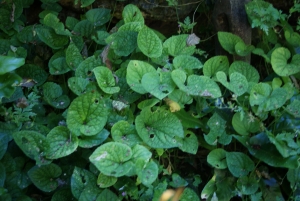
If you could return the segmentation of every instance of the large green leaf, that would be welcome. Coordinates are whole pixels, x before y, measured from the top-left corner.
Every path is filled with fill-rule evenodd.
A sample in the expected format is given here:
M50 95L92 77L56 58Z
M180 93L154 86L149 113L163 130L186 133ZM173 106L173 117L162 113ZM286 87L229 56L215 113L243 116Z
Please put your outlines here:
M243 40L238 36L228 32L218 32L218 39L222 47L231 54L235 54L236 53L235 48L238 43L243 43ZM239 49L238 47L237 49Z
M249 63L241 61L234 61L230 66L229 71L229 75L230 75L235 72L237 72L241 74L246 77L247 81L250 82L258 83L260 77L258 71L252 66Z
M228 168L232 174L236 177L246 176L249 172L253 171L254 167L254 162L245 154L241 152L226 152L226 160Z
M101 66L100 67L96 67L93 71L95 75L98 85L101 89L103 91L108 94L112 94L116 93L120 91L120 89L118 86L114 86L116 85L115 79L111 71L107 67Z
M215 168L220 169L225 169L227 168L226 157L226 151L224 149L218 148L219 149L215 149L210 152L207 157L207 162Z
M158 36L152 30L146 26L145 26L139 31L137 39L137 44L142 53L151 58L156 58L161 56L162 52L162 43Z
M51 82L46 82L43 86L43 92L45 101L55 108L63 109L67 107L68 106L70 102L69 98L65 95L61 94L63 93L61 86L55 83Z
M219 82L220 82L228 89L233 92L236 96L240 96L244 94L248 89L248 82L245 76L237 72L230 74L230 82L227 81L227 77L225 73L221 71L219 72L217 72L216 76Z
M153 161L151 160L150 162L146 162L142 159L139 159L135 164L135 169L138 176L138 180L140 180L145 186L149 186L157 179L158 175L158 168L157 164Z
M141 140L137 133L137 132L134 125L130 124L126 121L123 121L123 120L114 124L112 128L111 129L111 133L112 137L116 142L120 142L127 145L131 147L140 142L141 142Z
M59 22L59 18L55 15L53 13L49 13L44 17L43 22L44 24L54 29L56 34L61 35L70 36L72 35L70 31L66 29L65 28L63 23L61 22Z
M49 192L53 191L57 188L59 184L57 178L62 174L62 170L61 169L58 165L51 163L51 164L40 166L35 166L31 168L28 172L28 175L29 177L36 187L45 192Z
M73 133L70 132L67 127L61 126L57 126L52 129L48 134L46 138L47 141L49 145L49 147L46 151L46 157L50 159L57 159L69 155L75 151L77 149L78 145L78 140L77 136Z
M64 50L60 50L53 54L48 63L49 70L50 74L55 75L63 74L71 70L66 62L65 53L65 51Z
M45 153L49 148L49 144L47 141L45 136L35 131L28 131L24 130L17 132L13 133L13 137L16 143L23 152L30 158L34 160L35 160L37 165L45 165L50 163L51 161L46 159L45 157Z
M107 44L110 44L110 48L114 50L115 54L119 56L127 56L132 53L137 46L137 39L138 33L134 31L119 31L117 32L112 34L108 37L105 40Z
M163 43L163 47L167 49L169 55L174 56L174 57L180 55L192 55L195 51L195 46L187 46L187 42L186 42L189 35L187 34L180 34L182 35L174 36L173 36L169 38Z
M78 136L83 135L90 136L95 135L101 131L106 123L109 113L108 109L108 105L106 105L105 99L99 94L95 92L90 92L80 96L73 100L68 110L67 117L67 124L70 131L74 133Z
M197 137L193 132L189 131L185 131L185 137L181 140L182 146L178 146L180 147L178 148L184 152L186 152L192 154L196 154L198 149L198 141Z
M157 72L150 72L143 75L142 80L142 85L145 90L157 98L161 100L171 93L175 88L175 86L176 86L171 77L171 73L169 72L162 72L158 74Z
M81 36L89 37L92 33L94 30L94 26L92 22L86 19L87 20L82 20L77 23L74 28L73 31Z
M80 77L70 77L68 80L68 86L71 90L74 93L79 96L80 95L84 93L88 84L90 83L87 79Z
M103 8L96 8L88 10L85 14L88 20L92 22L94 25L95 26L101 26L106 23L110 20L111 16L110 14L111 10Z
M151 65L146 62L142 61L135 60L131 60L128 65L127 70L126 79L128 84L132 90L137 92L138 93L142 94L147 93L147 92L142 85L141 81L142 81L143 76L147 73L156 72L155 68Z
M42 41L46 44L53 49L59 49L64 47L69 42L69 38L66 36L56 34L54 30L48 27L47 27L40 26L36 28L36 30L37 34L41 41Z
M160 110L153 112L148 108L146 108L136 117L135 121L136 127L138 134L142 139L145 143L154 148L167 148L176 147L180 146L180 142L175 139L175 137L183 138L184 136L182 125L175 115L168 111Z
M122 15L123 18L125 23L136 22L140 22L144 24L144 19L142 14L138 7L132 4L129 4L125 6L123 10Z
M203 67L203 64L195 57L188 55L178 55L180 56L176 56L173 60L173 65L175 69L199 69Z
M206 76L210 77L214 77L217 72L222 71L226 74L228 73L229 66L229 62L227 57L225 56L215 56L209 59L204 63L203 70L203 74Z
M271 62L273 70L280 76L287 76L295 74L299 72L300 72L300 55L298 54L294 55L291 59L291 54L289 50L288 49L283 47L278 47L280 48L276 48L272 53L271 58Z
M89 158L89 159L97 168L100 171L104 174L108 176L111 176L120 177L127 174L131 169L133 164L130 160L132 156L132 151L130 147L124 144L117 142L109 142L104 144L97 148Z
M240 112L236 112L238 113L235 113L232 119L232 125L236 132L241 135L249 135L249 134L258 132L260 129L260 121L255 117L251 114L245 115L247 116L242 116Z
M9 72L13 71L21 66L25 64L25 59L23 58L19 58L7 56L0 55L0 75L2 75Z

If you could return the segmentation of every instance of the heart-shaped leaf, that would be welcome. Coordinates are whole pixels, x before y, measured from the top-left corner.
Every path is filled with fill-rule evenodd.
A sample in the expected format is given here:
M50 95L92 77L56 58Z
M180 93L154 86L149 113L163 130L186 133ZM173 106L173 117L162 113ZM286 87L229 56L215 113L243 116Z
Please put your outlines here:
M155 34L156 33L146 26L145 26L138 32L137 43L139 48L142 52L142 53L151 58L156 58L161 56L162 52L162 43L158 36Z
M120 89L118 86L114 86L116 85L115 79L111 71L107 67L101 66L100 67L96 67L93 71L95 75L98 85L101 89L103 91L108 94L112 94L116 93L120 91Z

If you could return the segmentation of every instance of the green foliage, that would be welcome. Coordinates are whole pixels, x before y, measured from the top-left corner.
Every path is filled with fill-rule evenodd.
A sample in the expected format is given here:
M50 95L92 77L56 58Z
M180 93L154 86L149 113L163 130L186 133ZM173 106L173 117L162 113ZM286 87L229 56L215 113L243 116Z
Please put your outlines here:
M286 21L292 14L299 11L299 2L295 2L287 17L269 3L259 0L250 1L246 6L247 13L253 27L259 27L264 31L262 41L256 45L245 44L241 38L231 33L218 32L219 42L228 53L244 57L252 53L262 57L267 62L263 70L256 65L240 61L230 62L226 56L212 56L208 59L202 58L196 46L200 39L187 34L195 25L188 16L180 26L183 34L166 37L146 25L142 12L134 5L126 5L122 13L123 20L117 24L114 31L106 30L112 15L110 10L102 8L89 9L80 19L68 16L65 21L60 18L61 7L56 0L41 0L40 24L28 25L23 23L27 13L22 10L31 6L33 0L1 1L0 48L0 161L0 200L34 200L33 193L40 196L40 200L104 200L159 200L164 191L181 200L229 200L238 195L244 200L283 200L284 195L290 200L300 199L299 164L300 145L299 136L300 99L298 83L300 69L299 46L300 34ZM82 8L93 4L93 0L76 1ZM274 25L283 28L281 35L273 30ZM178 1L168 0L169 6L178 6ZM10 20L14 6L14 21Z

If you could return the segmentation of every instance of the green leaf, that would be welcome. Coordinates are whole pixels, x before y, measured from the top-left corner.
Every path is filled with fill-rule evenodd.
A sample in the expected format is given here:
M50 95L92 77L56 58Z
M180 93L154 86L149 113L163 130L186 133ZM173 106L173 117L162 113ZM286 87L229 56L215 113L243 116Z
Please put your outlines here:
M225 73L221 71L219 72L217 72L216 76L219 82L220 82L228 89L233 92L236 96L240 96L244 94L248 89L248 82L245 76L237 72L230 74L230 82L227 81L227 78Z
M141 142L141 140L137 133L137 132L134 125L130 124L126 121L123 121L123 120L114 124L112 128L111 129L111 134L114 141L122 143L132 147L136 144L140 142Z
M36 82L36 86L40 86L41 85L47 80L48 76L48 75L44 69L36 65L32 64L26 64L20 68L16 70L17 74L24 78L28 78L32 79Z
M287 173L287 180L290 182L291 186L295 186L299 184L300 178L300 169L299 167L295 169L289 169Z
M171 94L167 95L169 96L167 97L173 101L177 102L180 106L182 108L184 108L184 105L189 104L190 104L194 101L193 100L192 96L186 95L188 94L178 89L174 89Z
M73 195L76 199L80 199L79 198L85 189L91 190L95 186L96 188L96 183L97 179L96 176L87 170L79 168L80 167L75 167L72 174L71 179L71 190Z
M49 147L46 151L46 157L50 159L55 159L62 158L62 157L70 155L72 153L77 149L78 145L78 140L77 136L69 131L67 127L61 126L57 126L52 129L48 134L46 138L47 141L49 145Z
M238 134L243 135L250 135L251 133L255 133L259 131L260 129L260 121L251 114L249 114L243 117L242 116L240 112L236 112L238 113L235 113L232 119L232 125L234 129Z
M287 104L286 111L287 111L295 117L298 118L300 117L300 100L295 99L295 100L292 101L292 104L291 102L288 106Z
M255 177L251 176L250 177L244 176L242 177L240 177L237 181L237 187L241 192L242 194L247 195L252 195L257 191L259 186L258 183L258 182Z
M43 86L43 92L45 101L49 103L52 106L56 108L62 109L66 108L69 104L70 102L69 98L65 95L62 95L62 88L58 84L51 82L46 82Z
M296 32L288 30L285 30L284 34L285 38L289 44L296 48L297 47L299 47L300 45L300 35Z
M138 33L134 31L119 31L117 32L112 34L108 37L105 40L107 44L110 44L110 48L114 50L115 54L119 56L127 56L133 52L136 49L137 45L137 41Z
M90 148L99 145L105 141L108 137L110 133L106 129L102 129L98 134L91 136L84 136L86 135L80 136L79 140L79 144L78 145L83 148Z
M153 99L142 100L144 101L139 102L138 107L140 110L143 110L144 108L156 106L155 105L160 102L160 100L156 98L151 98Z
M108 189L104 189L101 193L97 198L96 201L111 201L118 200L118 198L113 192Z
M188 185L188 182L181 177L177 173L173 173L172 176L172 181L168 184L174 188L176 188L183 187Z
M108 110L108 106L103 98L99 94L95 92L95 93L90 92L80 96L73 100L68 110L66 122L70 131L74 133L78 136L83 135L90 136L98 134L103 128L106 123L108 116L109 111Z
M253 171L254 167L254 163L246 154L239 152L226 152L226 160L229 171L236 177L246 176L249 172Z
M142 52L144 54L148 57L152 58L156 58L161 56L162 52L162 43L158 36L152 30L146 26L145 26L139 31L137 39L137 44L139 48Z
M74 28L73 31L78 34L79 32L80 36L83 36L88 37L93 33L94 29L94 26L92 22L86 19L87 20L82 20L77 23Z
M80 0L81 4L81 8L83 8L88 6L92 4L92 2L93 4L95 0ZM78 2L78 0L74 1L77 2ZM76 2L75 4L77 4Z
M74 70L76 69L83 60L82 56L79 49L77 47L74 42L71 42L66 50L66 61L69 67L70 68Z
M69 71L70 71L70 69L67 63L66 64L65 51L63 50L56 52L50 59L48 63L49 70L50 74L55 75L63 74Z
M224 149L218 148L213 150L208 154L207 158L207 162L215 168L220 169L225 169L227 168L226 157L226 151Z
M104 144L97 148L89 158L89 159L97 168L100 171L104 174L108 176L120 177L127 174L131 169L132 167L132 161L131 163L130 159L132 156L132 151L130 147L124 144L117 142L109 142Z
M132 148L132 154L133 152L131 160L135 163L139 160L144 160L144 162L149 162L150 158L151 160L152 153L144 146L137 144Z
M240 42L238 42L235 46L235 53L236 51L237 55L242 56L246 56L250 54L255 48L253 45L247 45L242 41Z
M255 105L259 105L265 103L268 97L271 93L271 86L265 83L259 83L255 85L254 85L250 93L250 104L251 106Z
M111 11L110 9L100 8L94 8L96 9L91 9L86 12L85 14L86 18L94 24L94 26L101 26L108 22L109 21L111 17L110 13Z
M67 16L65 23L66 27L70 30L73 30L75 26L79 21L79 20L73 17L69 16Z
M175 136L182 138L184 137L183 129L181 124L175 115L168 111L158 110L152 113L149 108L146 108L136 117L135 122L137 132L144 142L153 148L166 148L177 147L181 145L175 138Z
M155 162L151 160L150 162L146 162L142 159L138 160L137 161L135 164L135 169L138 176L138 180L140 180L145 186L149 186L157 179L158 175L158 167L156 163Z
M107 67L101 66L100 67L96 67L93 71L95 75L98 85L101 89L103 91L108 94L112 94L117 93L121 90L120 89L117 85L116 87L115 79L111 71Z
M16 74L14 73L7 73L3 75L0 75L0 101L3 97L10 98L12 96L16 88L15 89L14 85L18 85L22 80L22 78Z
M182 142L182 146L178 146L180 147L178 148L184 152L192 154L196 154L198 149L198 141L197 137L193 132L189 131L185 131L185 137L182 139L181 144Z
M217 72L222 71L227 75L228 74L229 62L227 57L225 56L215 56L209 59L204 63L203 70L203 74L208 77L214 77Z
M100 173L97 179L97 183L100 188L107 188L113 185L117 182L117 177L112 176L108 176L102 173Z
M129 4L125 6L122 13L122 16L125 23L136 22L142 22L140 23L144 24L144 18L141 12L138 7L132 4Z
M169 72L162 72L159 74L156 72L151 72L144 74L142 78L142 85L145 90L157 98L161 100L171 93L175 88L175 85L171 77L171 73Z
M141 80L142 82L142 77L147 73L156 72L155 68L151 65L143 61L133 60L131 60L128 65L127 70L126 79L128 84L132 90L138 93L143 94L147 93L147 92L142 85Z
M243 40L238 36L228 32L218 32L218 39L222 47L231 54L236 54L235 47L238 43L243 43Z
M201 199L206 199L210 197L214 194L215 194L216 190L217 190L216 183L216 175L214 175L206 184L202 190L201 195Z
M69 201L71 197L72 198L73 197L72 193L69 188L64 188L66 189L60 189L60 190L55 192L52 197L51 200L52 201Z
M9 72L13 71L18 68L25 64L25 59L23 58L19 58L7 56L4 56L0 55L0 75L2 75Z
M36 187L45 192L51 192L55 190L57 188L59 184L57 178L62 174L62 170L61 169L58 165L51 163L51 164L40 166L35 166L31 168L28 172L28 175L29 177Z
M87 79L80 77L70 77L68 80L68 86L71 90L74 93L79 96L80 95L84 93L88 84L90 83Z
M174 113L180 121L183 127L186 128L190 128L194 129L203 128L205 127L204 123L203 123L196 117L184 110L181 110Z
M276 74L277 74L280 76L287 76L295 74L299 72L300 72L300 55L298 54L294 55L290 60L291 55L290 51L286 48L282 47L278 47L280 48L276 48L272 53L271 58L271 63L272 67Z
M189 35L187 34L180 34L182 35L174 36L173 36L169 38L163 43L163 47L167 49L169 55L174 56L174 57L180 55L192 55L195 51L195 46L187 46L186 42Z
M203 66L203 64L195 57L187 55L178 55L180 56L176 56L173 60L173 65L175 69L201 69Z
M96 42L96 43L102 45L106 45L105 39L108 37L109 37L110 34L108 32L104 31L97 31L97 35L95 37L94 35L90 37Z
M44 155L47 149L48 150L49 149L49 145L47 141L45 136L35 131L28 131L24 130L17 132L13 133L13 137L16 143L19 147L25 154L25 155L34 160L35 160L37 165L45 165L50 163L52 161L45 159Z
M235 72L239 73L246 77L247 81L250 82L258 83L260 77L258 71L252 66L246 62L240 61L235 61L230 65L229 72L230 75Z
M89 80L94 80L94 73L93 75L92 71L95 67L103 65L103 64L100 59L95 57L96 56L91 56L82 61L79 65L75 72L75 76L78 77L85 78L89 78Z
M249 151L249 153L258 159L269 165L273 167L278 167L291 168L293 169L298 167L298 157L294 156L289 157L285 158L280 155L282 154L279 153L274 145L270 143L270 141L268 137L265 133L261 133L249 138L251 137L245 136L240 136L234 135L234 137L246 147Z
M66 36L56 34L54 30L48 27L42 26L40 26L36 28L36 32L41 41L43 42L51 48L54 49L59 49L64 47L69 42L69 38Z
M44 17L43 22L43 23L49 27L53 28L56 34L61 35L70 36L72 35L70 31L66 29L65 28L63 23L61 22L59 22L59 18L55 15L53 13L49 13Z
M180 197L180 201L192 201L190 200L196 201L200 201L200 200L196 192L190 188L185 188L181 196Z
M125 24L124 24L120 27L119 27L118 31L131 31L138 32L144 27L144 23L140 22L129 22Z

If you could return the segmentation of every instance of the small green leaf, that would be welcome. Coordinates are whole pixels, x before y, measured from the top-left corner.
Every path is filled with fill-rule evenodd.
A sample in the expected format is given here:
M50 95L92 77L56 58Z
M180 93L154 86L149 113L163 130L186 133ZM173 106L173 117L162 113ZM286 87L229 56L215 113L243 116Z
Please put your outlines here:
M68 86L71 90L74 93L79 96L80 95L84 93L88 84L89 84L89 81L87 79L79 77L70 77L68 80Z
M16 70L17 74L24 78L28 78L32 79L36 82L36 86L40 86L41 85L47 80L48 76L47 72L40 67L36 65L32 64L26 64L20 68Z
M125 6L123 10L122 15L123 18L125 23L136 22L142 22L140 23L144 24L144 18L141 12L138 7L132 4L129 4Z
M79 21L79 20L73 17L69 16L67 16L65 23L66 27L70 30L73 30L75 26Z
M227 75L228 74L229 64L228 58L225 56L215 56L209 59L204 63L203 70L203 74L206 76L210 77L214 77L217 72L222 71Z
M42 41L46 44L53 49L59 49L64 47L69 42L69 38L66 36L56 34L54 30L49 27L41 26L40 26L36 28L36 30L37 34L41 41Z
M110 44L110 48L114 50L115 54L119 56L127 56L133 52L136 49L137 45L137 41L138 33L134 31L119 31L117 32L112 34L108 37L105 40L107 44Z
M139 135L143 140L146 143L153 148L166 148L177 147L181 144L175 139L175 136L182 138L184 137L183 129L181 124L175 115L168 111L158 110L152 113L149 108L145 108L135 119L136 129Z
M207 162L215 168L220 169L225 169L227 168L226 157L226 151L224 149L218 148L219 149L215 149L210 152L207 157Z
M177 173L173 173L172 176L172 181L168 184L174 188L184 187L188 185L188 182L181 177Z
M237 187L241 192L242 194L247 195L252 195L258 190L258 186L259 188L258 182L255 177L251 176L250 177L244 176L242 177L240 177L237 182Z
M72 35L70 31L66 29L65 28L63 23L61 22L59 22L59 18L57 16L52 13L48 13L44 18L43 21L43 23L49 27L50 27L54 29L56 34L61 35L70 36Z
M117 182L117 177L112 176L108 176L102 173L100 173L97 179L97 183L100 188L107 188L113 185Z
M175 86L176 86L171 77L171 73L169 72L162 72L159 74L156 72L150 72L143 75L142 80L142 85L145 90L157 98L161 100L171 93L175 88Z
M66 108L69 104L70 102L69 98L65 95L62 95L62 88L58 84L51 82L46 82L43 86L43 92L45 101L49 103L52 106L56 108L62 109Z
M246 77L247 81L250 82L258 83L260 77L258 71L252 66L246 62L240 61L234 61L230 66L229 71L229 75L230 75L235 72L237 72L241 74Z
M236 177L246 176L249 172L253 171L254 167L254 163L248 156L243 153L239 152L226 152L226 160L229 171Z
M163 43L163 47L167 49L169 55L175 56L182 55L192 55L195 51L195 47L194 45L190 46L187 46L187 42L186 44L187 38L190 36L187 34L180 34L182 35L174 36L173 36L169 38Z
M69 71L70 71L70 69L67 63L66 64L65 51L63 50L56 52L50 59L48 63L49 70L50 74L55 75L63 74Z
M89 158L89 159L97 168L100 171L104 174L108 176L111 176L120 177L127 174L131 169L132 167L132 162L129 160L132 156L132 151L130 147L124 144L117 142L109 142L104 144L97 148Z
M217 72L216 76L219 82L220 82L228 89L233 92L236 96L240 96L244 94L248 89L248 83L246 78L242 74L235 72L231 74L230 75L230 82L227 81L227 78L225 73L221 71L219 72Z
M151 160L152 153L144 146L137 144L132 148L132 154L133 152L131 160L135 163L139 160L144 160L145 162L149 162L150 158Z
M263 103L267 100L267 98L271 93L271 86L265 83L259 83L255 85L254 85L250 93L250 105L259 105Z
M82 61L79 65L75 72L75 75L76 77L87 78L90 80L95 80L94 75L92 72L92 71L95 67L103 65L101 59L94 57L96 56L91 56Z
M141 140L137 133L137 132L134 125L130 124L126 121L120 121L116 123L115 123L111 129L111 134L114 141L123 143L131 147L140 142L141 142Z
M131 60L128 65L127 70L126 79L128 84L132 90L137 92L138 93L143 94L147 93L147 92L142 85L141 80L142 82L142 77L147 73L156 72L155 68L151 65L143 61L133 60Z
M118 200L118 198L113 192L108 189L104 189L101 193L97 198L96 201L111 201Z
M284 33L284 35L288 43L294 47L299 47L300 45L300 36L297 32L289 31L291 30L286 30Z
M238 36L228 32L218 32L218 39L222 47L231 54L235 54L235 46L239 43L243 43L243 40Z
M25 64L25 59L23 58L19 58L7 56L4 56L0 55L0 75L2 75L9 72L13 71L18 68Z
M181 196L180 197L180 201L192 201L190 200L196 201L200 201L200 200L196 192L190 188L185 188Z
M49 145L49 147L46 151L46 157L50 159L55 159L62 158L62 157L70 155L72 153L77 149L78 145L78 140L77 136L69 131L67 127L61 126L57 126L52 129L48 134L46 138L47 141Z
M79 36L91 37L89 36L93 33L94 29L94 26L92 22L86 19L87 20L82 20L78 22L75 26L73 30L76 33L81 35Z
M93 4L95 0L80 0L81 4L81 8L87 7L88 6L92 4L92 2Z
M176 56L173 60L173 65L175 69L201 69L203 66L203 64L195 57L187 55L178 55L180 56Z
M3 75L0 75L0 101L3 97L10 98L12 96L16 88L15 89L14 85L18 85L22 80L22 78L16 74L14 73L7 73Z
M101 26L108 22L110 20L111 16L110 14L111 10L103 8L94 8L96 9L91 9L86 12L86 18L94 24L94 26Z
M79 140L79 144L78 145L83 148L90 148L99 145L105 141L108 137L110 133L106 129L102 129L98 134L91 136L84 136L86 135L80 136Z
M62 170L61 169L58 165L52 163L48 165L39 166L35 166L31 168L28 172L28 175L29 177L36 187L45 192L51 192L55 190L58 186L59 184L57 178L62 174Z
M155 105L160 102L160 100L156 98L151 98L153 99L142 100L144 101L139 102L138 107L140 110L143 110L144 108L156 106Z
M300 72L300 55L298 54L294 55L290 61L291 54L290 52L287 48L281 47L277 48L272 52L271 58L271 61L272 67L276 74L277 74L280 76L287 76L295 74L299 72Z
M25 154L25 155L34 160L35 160L37 165L45 165L50 163L51 161L45 159L44 153L49 149L49 145L47 141L45 136L35 131L28 131L24 130L22 131L16 132L12 135L16 143L19 147Z
M194 116L188 112L184 110L181 110L174 113L180 121L183 127L186 128L190 128L194 129L203 128L205 127L204 123L202 123L200 119Z
M214 193L215 193L217 189L216 183L215 179L216 181L216 175L214 175L206 184L202 190L201 195L201 199L206 199L210 197L211 198Z
M251 114L247 115L242 118L241 113L239 112L237 113L235 113L232 119L232 125L236 132L241 135L250 135L251 133L255 133L259 131L260 129L260 121Z
M286 111L287 111L295 117L298 118L300 117L300 100L295 99L295 100L292 101L292 104L291 102L288 106L287 104Z
M120 27L119 27L118 31L130 31L139 32L144 26L145 25L141 22L130 22L128 23L127 23L123 25Z
M152 30L146 26L145 26L139 31L137 39L137 44L142 53L151 58L156 58L161 56L162 52L162 43L158 36Z
M240 42L238 42L235 46L235 53L236 51L237 55L242 56L246 56L250 54L255 48L253 45L247 45L242 41Z
M135 169L138 176L138 178L145 186L149 186L157 179L158 175L158 168L157 164L153 161L151 160L150 162L146 162L142 159L139 159L135 164Z
M101 66L93 69L93 71L95 75L98 85L101 89L104 92L108 94L112 94L117 93L121 90L120 89L117 85L116 87L115 79L111 71L107 67Z
M83 60L82 56L79 49L77 47L74 42L71 42L66 50L66 61L69 67L70 68L74 70L76 69Z
M178 89L174 89L171 94L168 95L168 98L176 102L180 105L181 109L182 107L183 109L186 104L190 104L194 101L193 100L192 96L190 96L186 93Z
M78 136L83 135L90 136L98 134L103 128L106 123L108 116L108 105L106 105L105 99L95 92L95 93L90 92L80 96L73 100L68 110L67 117L66 121L69 129Z
M196 154L198 149L198 141L197 137L193 132L189 131L185 131L185 137L182 139L181 144L182 142L182 146L178 146L180 147L178 148L184 152L192 154Z

